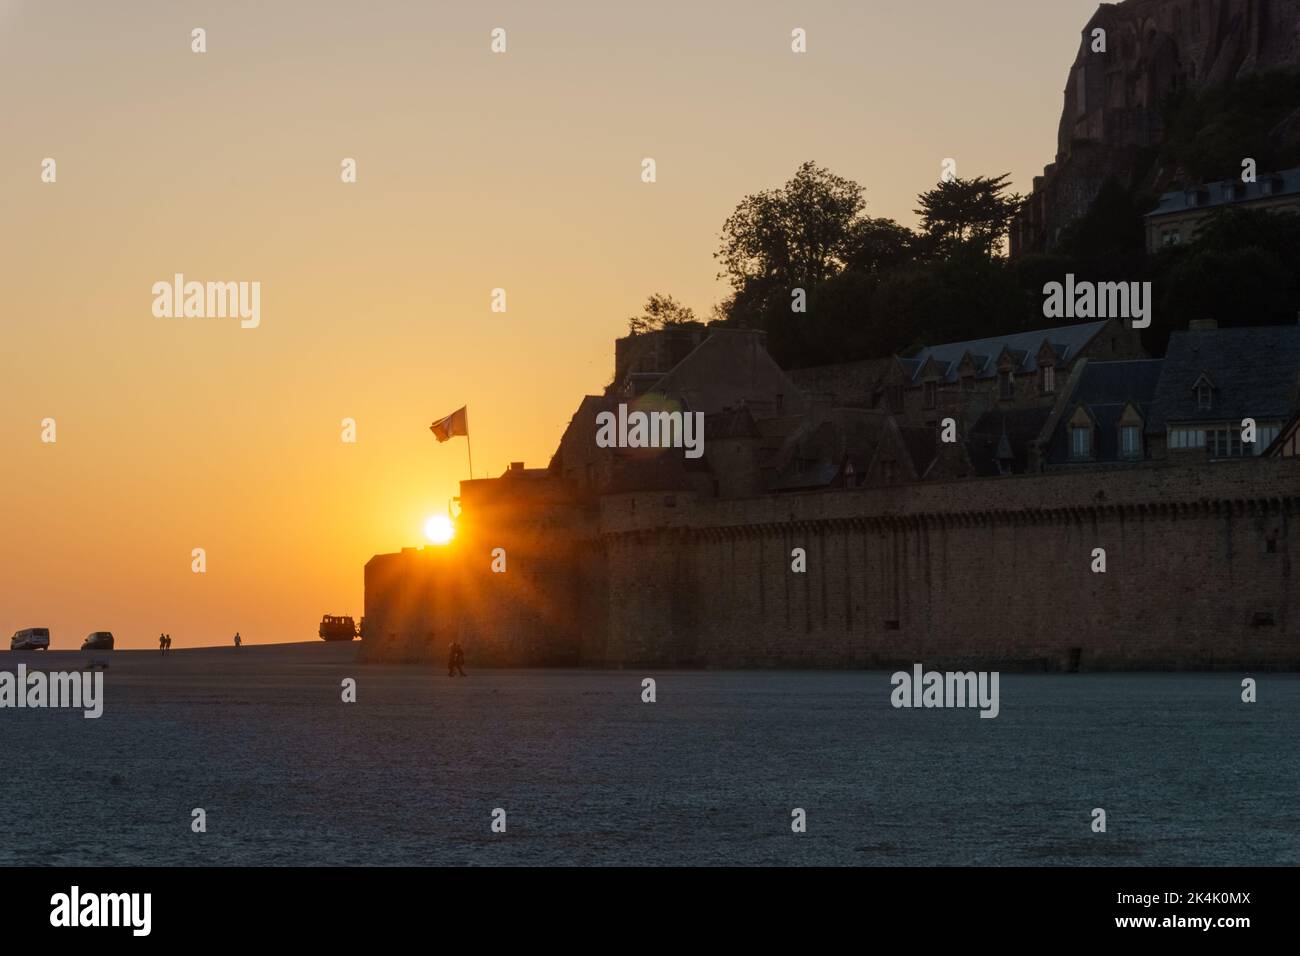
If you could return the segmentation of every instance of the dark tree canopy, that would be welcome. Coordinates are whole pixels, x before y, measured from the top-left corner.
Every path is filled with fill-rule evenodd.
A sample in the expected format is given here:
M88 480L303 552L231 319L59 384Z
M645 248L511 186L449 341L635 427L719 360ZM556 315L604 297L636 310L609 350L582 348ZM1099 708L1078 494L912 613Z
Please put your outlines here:
M922 217L921 229L940 255L950 254L957 246L970 246L989 256L994 255L1000 242L1008 233L1011 221L1025 199L1018 194L1004 195L1008 187L1009 172L995 178L979 176L972 179L955 178L941 182L918 197L920 208L913 210Z
M745 197L722 227L721 243L715 256L723 266L719 276L727 279L738 292L754 281L780 283L788 289L799 287L809 291L841 270L852 247L857 221L865 204L860 185L807 161L784 186Z
M692 309L680 303L670 295L654 293L647 298L643 313L629 318L629 332L636 334L676 326L699 324Z

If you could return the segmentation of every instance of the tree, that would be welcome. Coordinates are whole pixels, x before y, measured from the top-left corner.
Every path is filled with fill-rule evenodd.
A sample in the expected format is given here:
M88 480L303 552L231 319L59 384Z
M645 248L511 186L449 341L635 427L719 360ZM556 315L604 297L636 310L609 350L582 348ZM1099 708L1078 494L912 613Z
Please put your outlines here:
M692 309L680 303L670 295L654 293L647 298L643 314L629 318L629 331L634 335L675 326L700 325Z
M1105 181L1085 214L1065 227L1057 243L1058 250L1085 262L1121 268L1124 260L1141 259L1145 253L1145 229L1143 213L1155 205L1153 197L1139 197L1112 177Z
M863 218L855 223L848 241L845 258L845 271L875 274L905 266L914 260L918 252L915 233L891 219Z
M1199 250L1176 264L1169 273L1165 286L1163 304L1164 314L1182 319L1215 319L1221 326L1264 325L1294 322L1296 296L1293 277L1272 251L1258 246L1248 246L1227 251Z
M865 204L860 186L809 161L802 164L792 179L779 189L765 191L745 197L722 226L721 244L715 256L723 266L718 278L727 278L737 293L755 281L787 289L803 288L809 295L817 285L841 271L852 246L858 218Z
M994 178L979 176L969 180L957 178L941 182L934 188L919 195L920 208L913 211L922 217L922 230L937 255L947 257L958 247L970 247L989 257L993 256L1000 240L1008 234L1010 222L1025 199L1020 194L1004 195L1010 173Z

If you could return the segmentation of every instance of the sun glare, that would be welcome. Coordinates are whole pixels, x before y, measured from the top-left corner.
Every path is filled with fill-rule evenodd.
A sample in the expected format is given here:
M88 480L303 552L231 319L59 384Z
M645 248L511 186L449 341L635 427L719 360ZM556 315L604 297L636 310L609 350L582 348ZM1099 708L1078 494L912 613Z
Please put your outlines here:
M434 515L427 520L424 528L427 538L432 542L439 545L449 543L454 536L454 525L449 517L442 515Z

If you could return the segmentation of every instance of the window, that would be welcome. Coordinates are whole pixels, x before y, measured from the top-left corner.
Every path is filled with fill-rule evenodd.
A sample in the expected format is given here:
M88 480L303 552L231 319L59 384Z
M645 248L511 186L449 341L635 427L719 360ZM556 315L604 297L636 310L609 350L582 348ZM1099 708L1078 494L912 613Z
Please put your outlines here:
M1040 369L1041 383L1041 392L1045 395L1049 395L1055 393L1055 369L1053 365L1045 365Z
M1210 457L1217 458L1240 457L1249 452L1250 446L1242 444L1240 427L1231 425L1207 430L1205 434L1207 451Z
M1277 437L1281 429L1279 425L1261 425L1257 427L1255 444L1250 449L1251 453L1256 456L1262 455L1265 450L1270 446Z
M1162 230L1161 235L1161 243L1165 246L1173 246L1181 244L1181 231L1176 229Z
M1076 459L1083 459L1091 457L1091 446L1092 428L1085 426L1071 426L1070 430L1071 438L1071 446L1070 457Z
M901 385L889 385L886 390L886 402L889 410L898 413L902 411L903 407L903 390Z
M934 381L926 381L923 386L924 392L924 407L928 409L935 408L937 403L937 383Z
M1012 372L1008 370L1004 370L999 373L1000 398L1005 399L1009 399L1013 397L1014 391L1014 384Z
M1207 383L1203 381L1196 386L1198 409L1203 410L1211 409L1213 404L1213 388Z
M975 387L975 379L973 374L967 374L962 376L961 383L961 388L963 392L973 392Z
M1168 447L1172 449L1192 449L1205 447L1206 441L1206 433L1204 429L1188 428L1170 428L1169 433Z
M1120 434L1121 442L1121 453L1124 458L1133 459L1142 457L1141 431L1139 426L1131 425L1121 426Z

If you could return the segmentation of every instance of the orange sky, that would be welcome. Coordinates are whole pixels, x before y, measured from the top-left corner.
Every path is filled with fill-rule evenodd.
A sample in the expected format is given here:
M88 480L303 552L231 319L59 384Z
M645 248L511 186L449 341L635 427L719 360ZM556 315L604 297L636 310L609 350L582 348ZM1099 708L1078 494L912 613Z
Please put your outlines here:
M425 517L444 510L467 470L464 439L437 445L428 423L468 403L477 474L498 474L511 459L543 466L582 394L601 390L612 373L612 342L650 291L670 292L704 316L723 293L712 257L720 225L744 194L780 185L808 158L864 185L870 214L912 223L915 194L935 183L943 157L956 157L959 175L1010 173L1020 192L1053 156L1062 86L1093 2L1026 0L881 3L422 3L0 0L0 77L6 126L0 156L4 309L0 420L0 639L22 626L49 625L55 647L76 646L89 630L113 629L121 646L153 646L164 629L179 647L228 641L237 629L251 642L314 639L321 613L362 613L362 567L371 554L420 543ZM179 271L189 279L261 282L261 327L241 330L237 319L154 318L151 286ZM807 30L808 54L790 53L791 28ZM508 52L489 53L489 31L506 28ZM342 158L358 160L358 183L340 183ZM191 28L206 28L208 53L190 52ZM658 182L640 182L641 158L657 160ZM508 312L489 311L492 288L506 288ZM207 573L191 573L191 548L206 548ZM39 181L44 157L57 160L57 183ZM340 441L342 418L357 420L357 443ZM57 443L41 443L42 419L56 419Z

